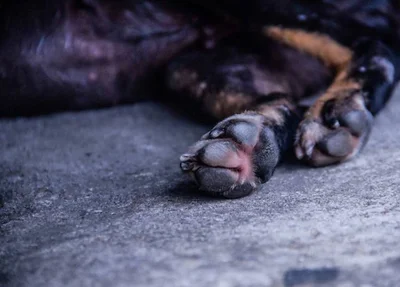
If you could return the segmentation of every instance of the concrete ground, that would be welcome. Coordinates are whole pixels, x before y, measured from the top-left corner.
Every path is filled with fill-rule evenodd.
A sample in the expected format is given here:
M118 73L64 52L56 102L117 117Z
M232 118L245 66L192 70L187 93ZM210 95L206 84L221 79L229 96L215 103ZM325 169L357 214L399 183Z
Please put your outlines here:
M42 286L315 286L380 286L400 286L400 100L399 94L378 118L369 143L360 157L343 165L317 169L294 163L282 165L271 180L251 196L237 200L223 200L203 196L179 170L179 155L209 128L190 121L166 107L152 103L94 111L60 114L28 119L0 120L0 286Z

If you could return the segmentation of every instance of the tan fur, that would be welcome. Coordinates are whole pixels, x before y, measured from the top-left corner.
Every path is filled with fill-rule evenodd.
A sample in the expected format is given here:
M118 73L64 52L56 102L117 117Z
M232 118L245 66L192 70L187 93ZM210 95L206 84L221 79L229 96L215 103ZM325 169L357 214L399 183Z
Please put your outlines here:
M296 29L287 29L276 27L265 27L263 31L265 35L318 58L327 66L336 71L335 79L332 84L322 96L318 98L314 105L309 109L305 116L307 118L317 119L320 117L323 106L328 101L335 98L339 98L347 95L351 91L361 91L361 83L349 78L348 73L352 58L352 51L349 49L341 45L329 37L321 34L308 32Z
M267 27L262 30L264 34L276 40L319 59L328 67L334 71L336 76L332 84L322 97L321 96L305 115L309 118L318 119L325 102L334 98L347 95L350 90L357 90L361 89L360 83L354 81L348 77L348 72L352 57L352 51L327 36L295 29L287 29L276 27ZM251 109L263 115L272 122L279 125L284 124L283 110L288 109L294 111L296 107L285 99L264 103L257 107L253 105L254 98L250 95L244 94L226 87L219 91L215 91L209 87L207 81L201 81L196 71L187 68L183 68L174 72L169 79L169 85L175 90L189 93L197 99L203 100L203 107L211 113L218 121L235 114ZM289 87L276 84L271 80L271 75L267 75L265 71L256 66L249 67L253 77L253 84L256 90L260 94L265 95L275 92L288 93Z
M216 119L223 119L237 113L243 112L245 110L251 105L252 98L242 93L235 92L231 91L221 91L217 94L210 94L205 96L205 105L209 107L212 114Z
M277 125L283 125L284 123L284 117L278 106L262 105L257 108L257 112L258 112L263 115L274 124Z
M305 118L311 118L316 119L320 117L323 108L325 103L330 100L334 99L338 99L346 96L352 91L360 91L361 87L360 83L354 81L348 80L349 81L342 80L344 81L335 81L323 95L317 99L313 106L312 105L305 115Z
M174 72L169 79L169 85L174 89L180 91L185 90L189 91L198 98L202 96L203 92L207 87L207 84L204 82L199 82L197 73L196 72L189 69L182 69Z
M335 69L339 72L346 68L352 57L352 51L349 49L341 45L329 37L324 35L319 34L296 29L290 29L275 27L267 27L263 29L264 34L278 41L286 44L320 59L327 66Z
M256 106L256 111L264 116L274 124L279 125L284 125L285 123L285 118L283 114L284 109L288 110L295 111L296 109L295 105L287 99L277 99L279 100L272 101L266 104L262 104L257 107Z

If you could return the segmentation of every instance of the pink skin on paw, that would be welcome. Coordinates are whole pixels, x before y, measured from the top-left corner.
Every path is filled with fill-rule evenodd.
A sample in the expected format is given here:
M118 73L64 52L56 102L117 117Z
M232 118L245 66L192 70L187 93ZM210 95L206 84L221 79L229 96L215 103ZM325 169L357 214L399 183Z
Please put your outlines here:
M243 151L239 151L238 153L241 160L241 161L238 167L239 173L239 183L242 184L247 181L252 182L254 182L254 176L253 167L251 159L251 155L248 154Z
M205 148L202 157L202 162L208 166L215 167L221 167L229 169L239 174L239 178L238 183L241 184L246 181L250 181L254 180L253 169L251 158L251 155L246 151L242 149L236 144L229 140L223 141L216 141L211 145Z

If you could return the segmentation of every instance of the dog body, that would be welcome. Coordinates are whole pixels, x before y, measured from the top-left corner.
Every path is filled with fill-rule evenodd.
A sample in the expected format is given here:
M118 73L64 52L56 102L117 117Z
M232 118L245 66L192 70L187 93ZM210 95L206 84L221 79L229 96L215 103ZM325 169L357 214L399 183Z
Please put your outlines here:
M298 158L317 166L332 164L348 160L358 153L366 142L373 122L373 118L385 105L399 76L398 67L400 48L400 8L396 1L387 0L375 1L287 1L262 0L246 1L184 1L168 3L154 0L120 1L92 0L37 1L33 3L17 0L0 5L1 26L6 28L0 33L0 114L4 116L31 115L61 110L101 107L141 100L144 87L154 87L155 80L159 84L154 94L183 102L201 111L209 118L220 122L185 154L181 158L181 169L193 174L202 190L230 198L248 195L258 184L268 180L285 153L293 147ZM321 91L322 95L303 115L299 107L300 99Z

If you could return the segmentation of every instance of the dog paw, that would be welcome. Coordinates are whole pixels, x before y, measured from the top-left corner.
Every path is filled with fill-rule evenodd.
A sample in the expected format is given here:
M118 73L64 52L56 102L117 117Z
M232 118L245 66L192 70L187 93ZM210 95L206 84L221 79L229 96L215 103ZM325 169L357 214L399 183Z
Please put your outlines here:
M181 169L185 172L190 173L194 178L201 190L214 195L222 196L228 198L236 198L245 196L249 194L261 183L268 181L272 175L279 161L280 155L280 150L272 128L261 114L255 113L242 113L228 118L219 123L190 148L188 152L181 156Z
M374 116L366 109L363 95L361 91L349 91L348 95L334 98L326 102L317 118L306 119L301 122L298 128L295 143L295 153L298 159L304 160L310 164L316 166L323 166L342 162L351 158L357 154L362 148L366 142L370 133Z

